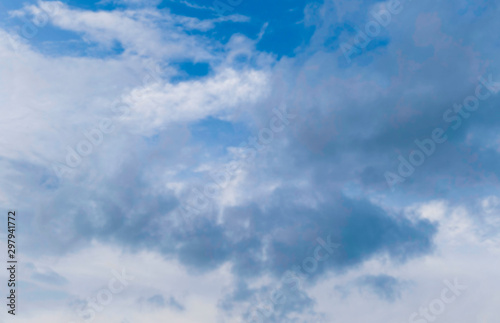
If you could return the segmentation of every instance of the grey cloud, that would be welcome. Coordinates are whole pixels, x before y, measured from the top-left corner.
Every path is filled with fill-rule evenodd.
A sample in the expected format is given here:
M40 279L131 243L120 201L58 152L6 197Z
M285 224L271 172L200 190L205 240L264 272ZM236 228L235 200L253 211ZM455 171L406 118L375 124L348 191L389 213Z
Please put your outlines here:
M383 275L369 275L362 277L358 279L358 284L361 288L365 288L374 293L386 301L393 302L401 298L402 290L406 288L407 284L391 276L382 274Z

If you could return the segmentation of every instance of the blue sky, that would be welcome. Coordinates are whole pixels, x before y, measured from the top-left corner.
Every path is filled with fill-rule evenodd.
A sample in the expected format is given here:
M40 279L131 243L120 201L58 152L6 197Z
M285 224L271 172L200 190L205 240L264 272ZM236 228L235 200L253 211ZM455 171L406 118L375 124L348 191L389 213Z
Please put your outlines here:
M494 322L498 316L498 254L500 250L500 198L498 191L500 140L498 134L500 93L498 1L306 1L191 0L11 1L0 2L0 95L3 135L0 140L0 205L3 212L14 209L19 213L19 312L14 319L2 310L0 316L5 322L115 322L120 323L153 322L206 323L259 322L459 322ZM0 233L1 244L6 248L6 234Z

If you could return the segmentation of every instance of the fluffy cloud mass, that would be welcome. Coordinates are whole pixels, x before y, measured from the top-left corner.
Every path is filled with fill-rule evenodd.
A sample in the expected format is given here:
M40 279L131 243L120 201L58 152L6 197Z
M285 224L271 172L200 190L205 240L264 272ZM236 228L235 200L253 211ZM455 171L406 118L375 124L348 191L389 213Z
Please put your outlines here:
M500 150L499 126L500 80L498 46L493 34L500 26L496 1L316 1L298 0L271 3L262 1L126 1L45 1L4 4L0 29L0 92L3 135L0 139L0 203L3 214L16 210L18 265L18 309L14 320L5 307L0 316L6 322L184 322L189 323L250 322L493 322L498 316L497 276L500 247L500 198L497 194ZM2 227L0 243L7 250L7 227ZM7 282L8 272L3 270L0 279Z

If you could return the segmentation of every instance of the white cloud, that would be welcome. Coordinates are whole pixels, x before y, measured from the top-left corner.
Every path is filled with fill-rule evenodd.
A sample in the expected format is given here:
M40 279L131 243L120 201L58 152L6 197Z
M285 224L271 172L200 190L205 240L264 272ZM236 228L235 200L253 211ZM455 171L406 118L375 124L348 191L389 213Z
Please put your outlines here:
M140 133L150 133L168 125L169 123L190 122L203 119L208 116L220 114L226 110L237 109L254 104L265 97L268 93L267 82L267 76L265 72L251 70L238 72L231 69L224 69L211 78L183 82L176 84L155 84L134 90L124 101L132 107L130 112L125 119L134 130ZM141 98L137 102L136 98Z
M84 39L90 42L95 42L107 47L111 47L115 41L120 42L127 53L165 59L171 58L205 60L213 58L211 54L206 49L205 41L201 37L188 35L184 30L189 29L197 29L206 30L213 27L213 23L202 22L195 18L190 18L173 15L165 11L161 13L152 9L97 11L74 9L58 1L41 1L36 5L28 5L21 9L12 13L17 16L28 14L35 16L39 20L49 20L51 24L65 30L82 33ZM234 17L231 19L240 21L242 18Z

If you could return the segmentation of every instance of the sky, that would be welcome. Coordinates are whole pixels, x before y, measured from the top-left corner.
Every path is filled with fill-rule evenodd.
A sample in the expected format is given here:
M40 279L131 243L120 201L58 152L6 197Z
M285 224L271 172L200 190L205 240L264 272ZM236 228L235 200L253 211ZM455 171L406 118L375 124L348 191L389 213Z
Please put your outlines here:
M160 322L191 323L402 323L489 323L498 321L500 250L500 135L500 117L499 2L482 0L432 1L317 0L176 0L24 1L0 0L0 166L0 211L7 217L9 211L16 211L16 316L5 303L0 322L74 323L91 322L119 323ZM8 230L6 223L0 229L0 244L7 262ZM8 297L9 270L0 271L3 297Z

